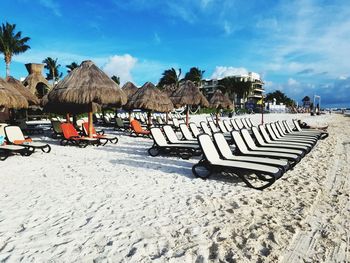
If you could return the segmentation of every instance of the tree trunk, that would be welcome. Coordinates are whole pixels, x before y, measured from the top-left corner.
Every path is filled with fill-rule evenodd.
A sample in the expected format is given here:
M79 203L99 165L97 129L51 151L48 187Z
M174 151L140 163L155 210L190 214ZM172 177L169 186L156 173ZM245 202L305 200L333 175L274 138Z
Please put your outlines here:
M11 56L7 55L5 55L6 72L6 77L9 77L10 75L10 70Z

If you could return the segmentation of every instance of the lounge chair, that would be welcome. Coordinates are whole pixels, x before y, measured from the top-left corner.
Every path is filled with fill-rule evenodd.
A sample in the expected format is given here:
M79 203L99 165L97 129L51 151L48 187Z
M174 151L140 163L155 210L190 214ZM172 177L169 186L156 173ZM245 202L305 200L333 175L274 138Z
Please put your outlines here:
M51 120L52 130L53 132L51 136L52 136L52 138L56 139L62 137L63 133L61 127L61 121L57 120Z
M201 128L203 132L203 133L207 134L211 136L212 135L212 131L208 126L207 122L203 121L201 121L200 124Z
M230 160L239 161L243 161L262 164L274 166L281 168L285 171L289 170L289 165L288 161L269 158L256 157L239 155L235 155L232 151L224 136L220 133L215 133L213 136L215 144L217 147L218 151L223 159Z
M281 159L287 159L291 165L292 166L293 166L300 161L301 157L296 154L284 153L277 152L263 151L257 151L249 150L241 135L239 131L233 131L231 132L234 142L234 143L240 155L250 156L261 157L265 157Z
M283 143L278 144L265 142L257 127L252 127L252 131L256 141L260 147L266 147L285 148L292 149L301 150L307 153L311 150L311 146L296 145L285 143L281 144Z
M230 119L230 122L234 130L239 131L240 129L240 128L235 121L235 119Z
M198 144L197 139L189 140L179 140L175 132L171 126L170 125L166 125L162 127L166 137L171 144L176 144L180 143L189 144Z
M200 133L201 135L201 133L196 124L192 122L190 124L189 122L189 127L193 135L193 136L197 138Z
M296 131L300 132L298 133L314 135L318 136L318 138L323 140L329 136L329 133L325 131L316 129L302 129L299 125L299 124L297 120L293 120L293 123L295 127Z
M8 141L10 144L22 146L33 152L37 149L39 149L46 153L48 153L52 150L49 144L42 143L38 142L34 142L30 137L24 137L23 133L19 127L17 126L7 126L3 129L5 130L6 137Z
M118 138L115 136L108 135L104 134L104 132L101 134L96 132L96 131L93 125L92 130L92 134L93 138L99 139L102 144L103 145L104 145L109 142L114 143L112 144L117 144L118 142ZM89 123L88 122L84 122L82 125L83 130L85 135L88 136Z
M18 153L22 155L23 156L28 156L32 154L32 151L25 147L16 145L9 145L5 144L5 137L2 135L0 135L0 160L3 161L5 160L12 154Z
M198 140L201 148L203 152L203 158L196 164L192 168L192 172L196 178L197 177L204 179L208 178L211 174L220 172L219 173L223 172L236 175L244 181L247 186L255 189L262 190L270 186L279 178L283 175L283 169L271 166L238 161L228 160L221 159L219 154L214 144L209 135L205 134L198 135ZM251 174L255 174L258 180L262 181L265 185L255 186L249 181L243 173L249 172Z
M255 151L274 152L282 153L295 154L300 156L303 157L305 156L305 151L301 150L285 148L277 147L267 147L257 146L246 128L241 130L242 137L243 137L246 144L250 150Z
M230 132L233 130L234 130L234 129L228 120L223 120L223 122L227 131Z
M73 145L84 148L88 145L99 145L100 143L99 139L86 137L80 135L71 123L63 123L62 122L61 127L63 133L63 137L60 142L61 145L65 146L70 144Z
M195 138L189 129L186 124L180 124L180 130L184 139L190 141L196 141L196 136Z
M116 117L115 120L114 130L117 131L125 131L129 129L130 128L128 124L124 123L124 122L120 117Z
M174 154L184 159L188 159L196 154L197 156L201 154L201 150L198 144L199 143L195 144L173 143L173 144L167 142L167 141L160 128L156 127L152 128L151 127L151 132L154 142L153 146L148 149L149 156L150 155L154 157L159 155L160 154Z
M149 137L151 134L149 130L144 130L141 126L140 122L134 119L135 120L132 120L130 124L131 124L131 134L135 134L137 136L145 136Z
M294 137L280 136L275 127L273 127L270 123L266 123L265 126L269 134L273 140L277 140L287 142L307 143L313 146L316 144L317 140L318 139L312 138L300 138Z
M236 124L239 129L243 129L244 127L244 126L240 118L235 118L234 120Z

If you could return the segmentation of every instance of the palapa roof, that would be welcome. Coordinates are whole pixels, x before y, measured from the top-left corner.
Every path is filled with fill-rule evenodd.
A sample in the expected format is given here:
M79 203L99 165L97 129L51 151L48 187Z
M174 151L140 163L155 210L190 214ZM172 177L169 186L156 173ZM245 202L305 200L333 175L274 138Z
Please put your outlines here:
M181 83L180 82L180 87L174 91L170 97L171 100L175 106L176 107L181 107L187 105L199 105L204 107L208 107L209 103L202 93L201 93L196 85L191 81L188 80Z
M135 85L131 82L127 82L123 85L122 89L127 96L128 100L129 99L136 93L138 89L136 85Z
M102 105L115 107L119 107L125 104L127 100L127 96L125 94L113 80L111 79L91 61L83 61L79 67L72 71L49 92L48 97L48 102L45 106L45 110L58 113L79 113L93 111L97 111L101 109Z
M23 85L20 81L10 76L6 78L7 83L16 89L21 95L25 97L28 102L29 106L34 105L39 105L40 102L38 98L30 92L30 90Z
M36 88L39 83L41 83L45 85L50 89L51 86L42 74L42 70L45 64L29 63L25 65L29 74L25 79L23 82L23 85L27 88L29 89L32 94L36 94L37 91Z
M125 106L126 108L131 109L140 109L148 111L167 112L171 111L174 107L170 99L150 82L146 82L131 98Z
M25 97L20 94L16 89L7 83L4 79L0 78L0 106L10 108L17 109L24 108L28 108L28 102Z
M210 106L211 108L220 109L233 109L233 105L234 106L231 100L220 91L222 90L217 89L210 100Z

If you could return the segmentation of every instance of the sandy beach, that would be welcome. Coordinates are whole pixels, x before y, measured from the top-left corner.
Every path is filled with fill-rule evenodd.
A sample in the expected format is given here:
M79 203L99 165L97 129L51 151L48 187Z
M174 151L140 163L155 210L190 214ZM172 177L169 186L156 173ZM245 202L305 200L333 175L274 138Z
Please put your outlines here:
M199 161L199 156L186 161L175 157L149 157L146 150L153 144L151 139L130 137L121 132L106 131L120 136L118 145L109 144L103 147L88 147L84 149L59 145L59 141L50 138L48 134L32 138L49 142L52 147L51 153L47 154L38 151L30 157L12 156L0 164L0 262L209 262L350 262L350 256L350 179L350 119L339 114L330 114L320 116L277 114L264 115L265 121L299 118L311 124L318 125L328 124L329 137L319 142L303 160L268 189L259 191L248 188L240 179L223 175L216 175L207 180L193 178L191 166ZM205 119L204 115L192 116L192 121L198 122ZM261 115L251 115L253 123L259 124Z

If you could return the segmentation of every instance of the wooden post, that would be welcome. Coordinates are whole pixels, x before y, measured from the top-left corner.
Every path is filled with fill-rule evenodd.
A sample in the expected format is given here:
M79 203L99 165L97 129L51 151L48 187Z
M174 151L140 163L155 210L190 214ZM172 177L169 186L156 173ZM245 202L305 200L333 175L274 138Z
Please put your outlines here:
M186 125L188 128L189 124L189 107L187 104L186 108L187 106L186 115Z
M70 123L70 115L68 112L66 115L66 122L69 123Z
M166 112L166 124L168 124L169 120L169 114L170 113Z
M219 112L219 110L217 110L216 115L216 124L218 127L219 116L218 118Z
M262 111L261 120L261 125L265 124L264 123L264 118L263 120L264 113L263 115L264 111L264 106L263 97L262 99L262 105L261 103L262 107Z
M93 136L92 132L93 128L93 114L91 110L88 114L88 134L89 138L92 138Z

